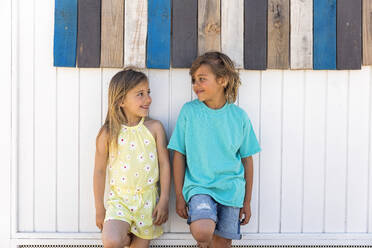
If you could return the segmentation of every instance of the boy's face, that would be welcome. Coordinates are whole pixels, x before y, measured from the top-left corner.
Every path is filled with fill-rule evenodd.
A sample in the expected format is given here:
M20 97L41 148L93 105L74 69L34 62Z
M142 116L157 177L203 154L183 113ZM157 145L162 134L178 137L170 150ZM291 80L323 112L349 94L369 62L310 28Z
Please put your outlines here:
M150 94L149 83L146 81L142 81L142 82L135 86L135 87L128 91L121 105L119 106L123 108L127 118L131 119L133 117L145 117L147 116L149 112L149 108L152 101Z

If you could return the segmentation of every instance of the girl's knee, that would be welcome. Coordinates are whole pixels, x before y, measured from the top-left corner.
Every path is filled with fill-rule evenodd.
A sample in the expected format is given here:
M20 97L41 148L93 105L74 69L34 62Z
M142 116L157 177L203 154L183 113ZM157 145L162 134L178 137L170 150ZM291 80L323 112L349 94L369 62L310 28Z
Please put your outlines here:
M231 239L222 238L222 237L215 235L213 237L213 247L218 248L226 248L231 247L232 241Z
M125 246L129 246L131 242L131 239L129 235L125 235L124 237L117 236L113 236L107 237L103 236L102 240L103 242L104 248L122 248Z

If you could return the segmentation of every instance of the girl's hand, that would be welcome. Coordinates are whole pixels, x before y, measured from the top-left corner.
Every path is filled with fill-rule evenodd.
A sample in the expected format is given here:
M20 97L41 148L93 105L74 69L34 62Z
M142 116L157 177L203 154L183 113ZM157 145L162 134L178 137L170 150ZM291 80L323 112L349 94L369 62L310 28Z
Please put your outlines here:
M186 203L182 194L179 196L177 196L176 201L176 211L178 215L182 218L186 219L188 218L187 207Z
M153 212L154 224L156 225L160 225L164 223L168 220L168 201L164 200L160 200L156 206Z
M105 214L106 210L103 208L99 210L96 210L96 225L102 232L104 220L105 218Z
M251 215L251 211L250 202L244 202L243 208L240 209L239 219L241 224L241 225L245 225L249 222ZM244 218L243 216L244 214Z

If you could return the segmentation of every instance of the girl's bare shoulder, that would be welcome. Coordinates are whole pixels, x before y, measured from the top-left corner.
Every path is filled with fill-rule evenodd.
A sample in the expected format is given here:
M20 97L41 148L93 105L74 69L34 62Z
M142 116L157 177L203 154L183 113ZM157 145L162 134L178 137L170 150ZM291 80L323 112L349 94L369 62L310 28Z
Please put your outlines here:
M158 136L156 135L163 130L164 130L162 123L158 120L153 119L149 118L146 118L144 122L144 124L150 131L153 135L154 137Z

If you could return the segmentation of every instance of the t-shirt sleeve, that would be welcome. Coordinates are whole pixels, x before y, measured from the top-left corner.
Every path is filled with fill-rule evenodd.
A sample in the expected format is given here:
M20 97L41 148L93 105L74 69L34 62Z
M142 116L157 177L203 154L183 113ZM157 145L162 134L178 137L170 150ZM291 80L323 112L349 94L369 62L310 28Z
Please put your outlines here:
M168 145L167 148L173 150L177 151L183 154L184 156L186 153L185 135L186 125L186 106L184 105L181 110L177 120L175 128L172 134Z
M251 122L248 117L248 116L245 115L243 126L243 139L240 149L239 147L239 151L241 158L243 158L251 156L261 151L261 149L253 129Z

